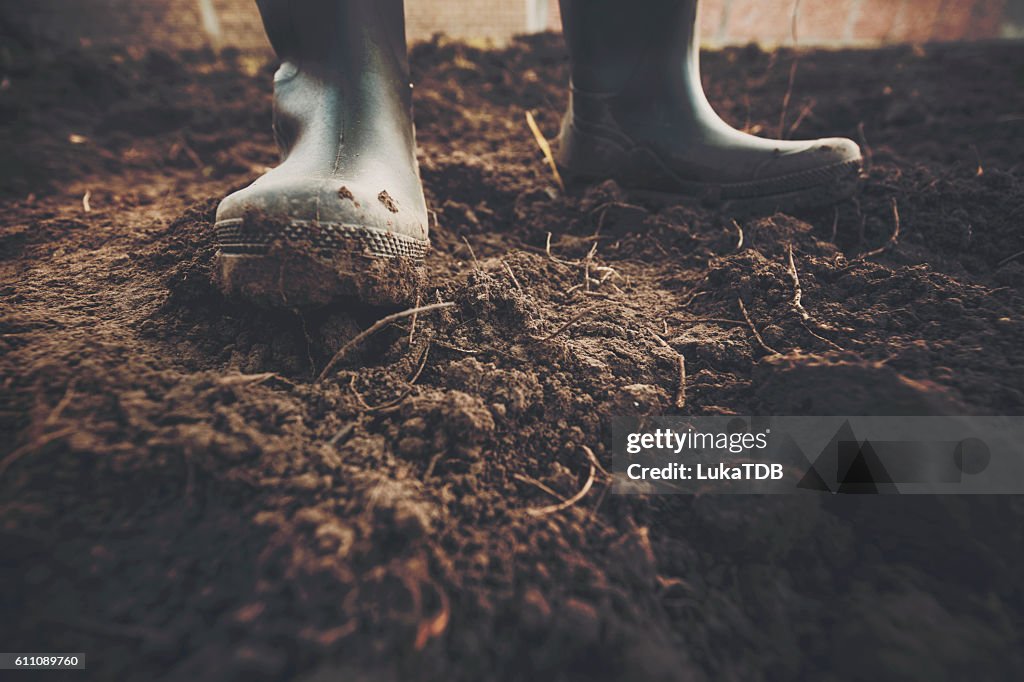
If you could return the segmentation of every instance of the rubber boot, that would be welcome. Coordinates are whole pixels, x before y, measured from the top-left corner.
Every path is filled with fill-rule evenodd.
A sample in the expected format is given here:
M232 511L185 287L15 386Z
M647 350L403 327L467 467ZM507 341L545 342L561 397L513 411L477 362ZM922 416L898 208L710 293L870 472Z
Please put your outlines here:
M699 71L699 41L697 33L697 0L561 0L563 27L571 58L571 97L559 138L557 160L566 175L585 181L611 178L638 194L665 194L692 200L733 213L764 212L831 203L851 195L856 188L862 165L860 149L852 140L837 138L802 141L768 140L734 130L714 112L703 91Z
M355 297L372 304L398 304L412 299L421 275L420 265L429 247L427 214L416 158L402 0L257 0L266 31L282 63L274 77L274 130L283 161L248 187L226 197L218 207L215 230L219 244L220 284L225 293L269 305L319 306L339 297Z

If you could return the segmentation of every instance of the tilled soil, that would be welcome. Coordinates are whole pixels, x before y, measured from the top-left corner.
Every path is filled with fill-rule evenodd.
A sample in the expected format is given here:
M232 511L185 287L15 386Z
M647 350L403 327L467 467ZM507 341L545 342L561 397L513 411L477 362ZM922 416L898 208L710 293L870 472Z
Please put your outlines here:
M586 451L609 467L610 417L627 414L1024 414L1024 48L1005 44L800 53L734 49L706 54L704 73L712 101L731 123L765 135L777 134L794 58L800 62L781 128L794 137L840 134L862 141L869 164L860 195L834 209L733 219L701 208L634 204L611 182L560 194L523 117L528 109L552 138L565 102L566 58L558 36L539 36L493 51L437 39L412 50L422 175L437 222L421 304L452 300L456 306L397 321L352 350L325 381L315 377L346 342L388 312L341 303L316 310L263 310L222 299L212 281L212 218L218 199L276 162L270 130L270 65L248 55L59 51L12 41L4 57L0 106L4 209L0 256L4 441L0 443L1 635L6 651L85 651L92 677L105 680L592 679L826 680L1019 679L1022 651L1024 509L1019 498L761 497L616 497ZM589 493L567 509L544 509L574 495L594 473Z

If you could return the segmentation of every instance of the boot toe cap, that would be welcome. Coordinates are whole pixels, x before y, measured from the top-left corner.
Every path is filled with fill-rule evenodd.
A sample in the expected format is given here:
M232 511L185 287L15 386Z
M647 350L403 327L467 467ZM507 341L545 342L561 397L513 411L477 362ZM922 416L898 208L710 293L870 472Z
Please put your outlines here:
M817 172L826 169L859 163L862 157L859 146L851 140L844 138L826 138L812 141L781 143L772 156L765 159L755 170L753 179L759 181Z
M823 165L838 164L862 160L861 149L857 143L849 139L836 137L822 139L815 142L812 148L814 154L818 155Z
M218 206L215 227L217 240L223 252L242 253L263 253L273 243L285 241L299 247L328 252L360 252L369 256L386 258L403 257L421 260L429 248L426 210L420 199L405 197L392 197L389 192L335 178L299 177L292 175L277 178L272 171L248 187L229 195Z
M425 208L417 205L417 200L394 195L383 188L378 189L334 178L329 179L301 177L276 178L269 174L251 185L228 196L218 205L216 221L220 223L252 217L258 217L273 223L304 223L345 225L396 233L409 238L427 240L427 224Z

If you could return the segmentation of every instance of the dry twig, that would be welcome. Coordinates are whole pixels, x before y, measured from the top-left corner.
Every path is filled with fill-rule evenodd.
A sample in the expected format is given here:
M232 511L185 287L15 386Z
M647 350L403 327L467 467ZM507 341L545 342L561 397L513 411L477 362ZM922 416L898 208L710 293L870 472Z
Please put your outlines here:
M603 228L605 219L609 209L614 208L620 208L638 211L646 213L646 209L638 205L622 202L614 201L610 201L601 204L591 211L591 215L598 215L598 222L593 237L597 237Z
M432 343L442 348L456 352L472 355L478 354L482 351L477 350L462 348L446 342L435 339Z
M745 321L726 318L704 317L694 317L683 320L684 322L703 323L715 323L729 325L737 325L741 326L746 325Z
M884 253L896 245L900 235L901 227L900 217L897 200L892 197L891 203L894 221L894 229L888 241L882 246L862 254L854 259L851 263L856 263Z
M686 407L686 393L687 379L685 358L682 354L678 354L678 360L679 380L677 393L675 403L676 407L681 410Z
M788 265L787 269L794 285L794 292L792 302L793 307L797 310L803 320L807 321L811 317L802 304L802 288L800 284L799 275L795 265L794 254L792 244L788 245Z
M350 422L342 427L328 442L328 444L334 446L336 445L353 431L358 422Z
M997 265L998 268L1024 255L1024 251L1020 251L1009 256L1001 260Z
M64 394L43 422L44 425L51 425L57 421L65 409L71 402L75 396L74 387L78 379L71 379L67 385Z
M358 389L356 385L358 374L353 373L350 377L349 388L364 411L368 411L371 409L369 404L366 401L362 394Z
M522 287L515 275L510 265L506 261L502 260L502 264L506 271L509 275L513 283L517 289L522 290Z
M467 247L471 256L473 262L476 269L479 270L481 269L479 261L478 261L474 251L467 238L463 235L461 238Z
M647 329L652 335L654 339L658 342L660 346L669 350L674 350L670 344L660 335L652 329Z
M421 375L425 367L429 353L431 344L430 344L429 340L421 356L418 366L414 374L408 381L409 385L414 385Z
M791 66L787 89L784 95L782 106L782 111L780 115L779 128L779 139L785 139L784 126L794 86L799 63L799 58L794 55L794 60Z
M795 262L792 244L788 246L788 263L787 270L793 282L794 288L793 298L791 304L801 318L801 321L806 331L816 338L835 350L844 350L840 346L811 329L809 325L821 328L821 326L810 314L802 304L802 289L797 268Z
M678 387L675 402L677 409L684 409L686 404L686 389L687 379L685 361L685 357L674 349L663 337L652 330L649 330L659 345L666 349L676 352L679 375ZM665 323L667 333L667 320Z
M603 469L592 450L588 447L584 445L582 448L586 454L590 463L590 467L587 479L581 489L573 496L557 504L539 508L532 508L526 509L526 513L535 516L543 516L558 512L573 506L587 495L593 485L596 477L596 473L600 471L607 476L609 475L607 471Z
M539 339L535 339L528 345L536 345L550 340L567 330L571 326L596 310L597 306L595 306L584 310L572 318L546 337Z
M538 480L523 474L516 473L513 474L513 478L529 485L531 485L537 488L551 496L563 502L564 498L554 490L542 482Z
M858 123L858 127L857 127L860 146L861 146L864 161L863 166L863 171L866 173L870 171L873 161L873 151L868 142L863 121Z
M362 342L367 338L384 328L394 321L422 313L453 307L455 302L441 302L413 308L386 316L342 346L334 355L317 378L318 382L324 380L335 366L345 356L348 351Z
M813 111L814 107L816 104L816 100L811 99L807 104L803 106L796 120L790 127L787 133L787 137L791 138L803 122Z
M450 600L447 594L434 583L436 592L440 601L439 609L435 615L420 622L417 627L417 632L413 646L416 651L421 651L431 639L435 639L441 636L447 628L450 620L451 612Z
M549 259L554 262L562 265L571 266L578 266L583 263L580 261L568 261L554 256L551 251L551 243L552 233L548 231L546 239L545 252Z
M799 11L800 0L795 0L793 8L791 24L791 30L793 42L794 56L789 75L788 85L783 100L779 124L779 139L784 138L785 132L785 122L793 91L799 63L799 53L796 51L798 46L797 23Z
M754 325L741 298L738 298L737 301L741 312L754 337L763 350L772 355L781 355L778 351L774 349L766 343L761 335Z
M74 433L76 429L73 427L67 427L45 434L17 448L8 454L0 463L0 477L2 477L9 467L24 456L40 449L54 441Z
M373 412L388 409L396 406L400 404L413 392L415 384L425 368L431 344L429 340L419 358L417 368L412 377L408 380L406 389L397 397L381 404L367 407L365 412Z
M561 192L565 194L565 186L554 159L550 145L537 125L533 115L530 111L526 111L526 118L528 125L550 168L557 184Z
M272 372L266 372L255 374L232 374L219 377L217 381L220 385L227 386L257 385L269 379L278 376Z
M425 481L432 477L434 471L437 465L445 453L444 449L434 454L429 461L426 469L421 480Z

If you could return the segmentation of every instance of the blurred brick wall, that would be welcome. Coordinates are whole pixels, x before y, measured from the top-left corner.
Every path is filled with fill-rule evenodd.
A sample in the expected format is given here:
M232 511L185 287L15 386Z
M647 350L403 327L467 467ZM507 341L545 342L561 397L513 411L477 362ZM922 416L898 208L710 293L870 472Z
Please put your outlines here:
M197 48L214 43L248 50L269 48L253 0L0 0L0 14L9 25L59 42ZM861 45L894 42L924 42L936 40L972 40L1022 36L1024 0L801 0L796 30L800 44ZM528 0L406 0L409 39L428 39L435 31L462 38L489 38L499 43L527 30ZM792 11L796 0L703 0L701 21L706 45L740 44L756 40L769 45L791 42ZM542 6L548 28L559 29L558 0L547 0L546 12Z
M1011 17L1013 6L1023 4L1017 0L801 0L796 24L798 40L804 44L864 44L992 39L1011 36L1014 30ZM795 0L776 0L772 2L753 0L704 0L702 26L706 42L714 44L742 43L756 40L767 43L786 43L792 40L792 14Z

